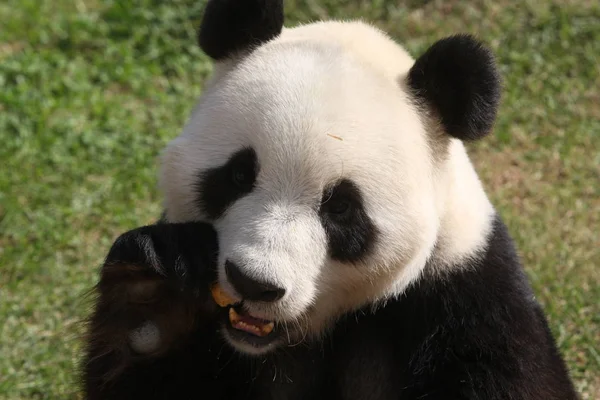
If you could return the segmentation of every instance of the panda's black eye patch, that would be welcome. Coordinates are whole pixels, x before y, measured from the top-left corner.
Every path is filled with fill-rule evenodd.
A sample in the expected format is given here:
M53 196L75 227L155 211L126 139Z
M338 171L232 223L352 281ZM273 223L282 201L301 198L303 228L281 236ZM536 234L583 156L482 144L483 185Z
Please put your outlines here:
M324 190L319 212L321 220L327 235L330 256L334 259L344 262L357 262L368 253L374 245L377 234L375 226L366 212L360 190L352 181L345 179Z
M252 148L245 148L233 154L225 164L221 166L201 172L197 189L198 195L198 202L203 212L211 219L217 219L225 212L227 208L237 200L253 190L258 173L258 163L256 153Z

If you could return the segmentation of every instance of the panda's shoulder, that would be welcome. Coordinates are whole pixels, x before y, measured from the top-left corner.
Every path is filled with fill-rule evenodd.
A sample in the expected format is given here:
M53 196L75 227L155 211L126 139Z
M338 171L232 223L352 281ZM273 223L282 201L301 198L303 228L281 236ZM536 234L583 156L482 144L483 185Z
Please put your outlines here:
M537 316L535 309L536 304L527 283L527 278L518 259L513 243L503 222L496 217L483 254L478 258L450 267L446 273L442 273L433 266L427 266L419 279L411 284L401 295L375 305L370 305L345 317L339 329L341 334L349 340L367 344L371 340L390 349L411 351L417 346L433 344L459 346L458 338L467 342L465 349L481 346L489 348L499 339L498 329L512 329L510 325L525 322Z
M397 384L403 387L390 388L390 392L412 386L418 391L418 387L436 387L459 391L460 384L450 384L470 379L472 384L491 387L516 384L539 388L560 375L563 367L560 359L552 352L553 344L546 320L533 296L508 231L500 218L496 218L486 251L480 258L443 276L426 272L421 279L410 287L399 297L382 304L374 311L369 307L347 316L334 332L333 340L336 345L336 361L343 371L343 379L351 380L371 369L378 372L368 378L387 384ZM544 376L538 375L538 365L546 365ZM388 375L395 377L390 380L383 379ZM357 380L355 390L361 390ZM516 375L509 371L520 371Z

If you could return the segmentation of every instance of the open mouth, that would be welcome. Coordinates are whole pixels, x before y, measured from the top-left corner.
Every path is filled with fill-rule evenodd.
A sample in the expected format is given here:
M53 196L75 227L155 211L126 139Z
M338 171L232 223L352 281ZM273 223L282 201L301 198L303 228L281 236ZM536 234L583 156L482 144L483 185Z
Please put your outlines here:
M264 337L272 333L274 326L274 322L258 318L252 316L239 306L237 310L234 307L230 307L228 313L229 321L232 328L260 337Z
M218 286L213 289L213 295L218 305L223 309L222 320L222 324L226 331L227 336L231 341L249 345L257 349L266 347L274 342L279 336L275 322L256 317L246 310L242 302L233 303L232 299L222 292Z
M231 341L252 346L254 348L261 348L266 347L276 341L279 335L274 322L255 317L246 311L241 303L231 307L224 313L222 322L226 331L228 337Z

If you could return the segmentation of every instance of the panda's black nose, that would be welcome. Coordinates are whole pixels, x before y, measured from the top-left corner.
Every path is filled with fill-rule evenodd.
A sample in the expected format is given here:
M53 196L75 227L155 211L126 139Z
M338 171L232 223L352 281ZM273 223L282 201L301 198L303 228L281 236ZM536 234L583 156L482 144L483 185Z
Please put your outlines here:
M267 282L256 280L244 274L238 265L228 260L225 264L225 271L229 281L234 287L237 292L242 296L244 300L268 302L273 302L282 298L285 293L285 289L279 287Z

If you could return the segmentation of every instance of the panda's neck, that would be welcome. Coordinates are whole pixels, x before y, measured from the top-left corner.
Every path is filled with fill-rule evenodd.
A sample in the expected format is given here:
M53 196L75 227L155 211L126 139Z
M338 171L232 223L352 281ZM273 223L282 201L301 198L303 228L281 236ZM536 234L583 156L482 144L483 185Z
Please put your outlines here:
M436 171L437 191L436 197L440 223L436 243L428 262L437 269L459 268L467 261L477 257L485 250L489 234L492 230L495 211L469 158L462 142L454 139L450 142L447 159L442 161Z

